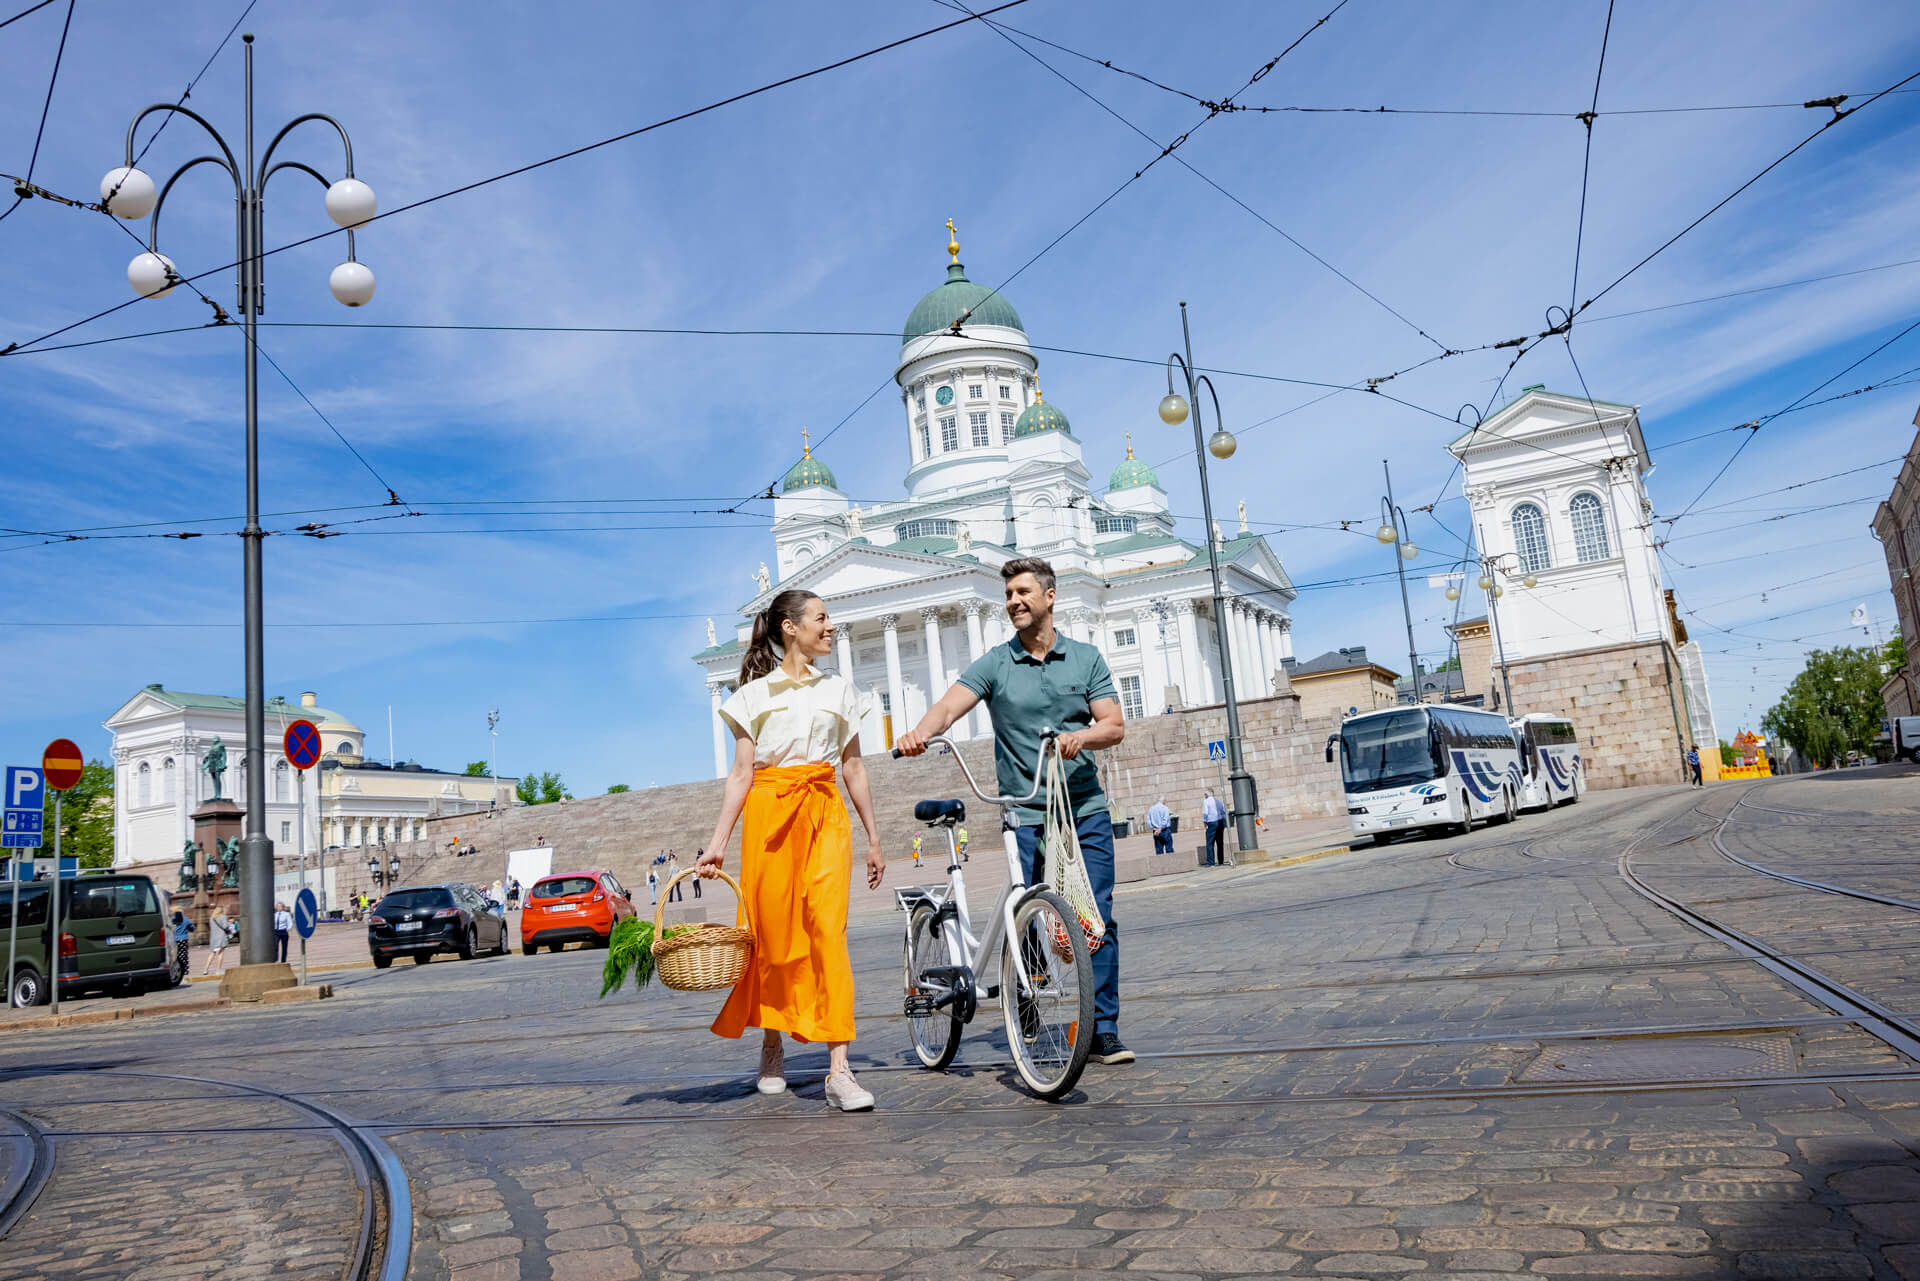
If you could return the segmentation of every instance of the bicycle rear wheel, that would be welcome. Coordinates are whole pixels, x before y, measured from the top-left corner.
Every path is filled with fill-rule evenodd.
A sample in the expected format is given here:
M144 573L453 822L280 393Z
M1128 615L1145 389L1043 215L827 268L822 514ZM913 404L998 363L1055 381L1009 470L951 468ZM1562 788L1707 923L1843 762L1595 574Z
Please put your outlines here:
M952 994L950 985L941 983L938 991L920 981L920 975L926 968L947 965L950 959L944 942L933 933L937 917L935 909L921 904L910 915L904 967L907 1021L914 1052L923 1066L939 1072L949 1066L958 1051L962 1022L952 1001L942 1007L929 1007L929 1002Z
M1029 898L1015 911L1013 932L1003 947L1001 994L1012 1058L1026 1086L1040 1098L1051 1101L1068 1093L1077 1083L1088 1060L1094 1033L1094 995L1090 954L1084 932L1065 900L1050 890ZM1032 996L1020 995L1017 976L1025 974Z

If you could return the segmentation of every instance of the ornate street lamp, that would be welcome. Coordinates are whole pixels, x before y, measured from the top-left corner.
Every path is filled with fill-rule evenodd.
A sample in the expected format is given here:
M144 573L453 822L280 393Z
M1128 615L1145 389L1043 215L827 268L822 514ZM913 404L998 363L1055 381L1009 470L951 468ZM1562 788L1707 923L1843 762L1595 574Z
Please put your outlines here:
M1376 539L1384 545L1398 544L1398 554L1395 559L1409 649L1409 664L1408 675L1415 704L1420 702L1419 669L1405 573L1405 562L1417 557L1419 549L1408 535L1409 523L1405 514L1394 501L1388 462L1383 459L1386 493L1381 500L1381 526L1376 532Z
M273 846L266 829L266 793L261 556L264 533L259 524L257 320L264 303L262 194L270 177L286 168L312 176L326 188L325 211L338 226L348 229L347 260L332 271L328 284L335 298L346 306L363 306L375 293L373 273L357 261L353 230L373 220L377 206L373 191L354 176L351 142L344 128L331 117L317 112L299 115L275 134L256 168L254 154L253 35L245 33L244 162L205 118L182 105L163 103L147 107L135 116L126 133L125 163L104 176L100 187L103 207L124 220L151 216L146 251L136 256L126 271L130 286L144 298L164 298L181 281L171 260L157 249L157 228L166 197L182 175L205 163L223 168L233 181L237 207L235 257L239 268L238 304L244 326L246 521L242 534L244 552L246 808L239 863L246 873L241 880L242 962L247 965L271 963L275 953L272 932ZM184 116L200 126L218 146L219 155L200 155L179 168L157 190L151 177L135 167L134 142L139 123L156 112ZM317 170L297 161L272 162L277 146L297 125L321 121L338 132L344 150L344 178L332 183Z
M1223 586L1211 507L1206 458L1208 453L1223 461L1234 455L1238 441L1224 428L1217 393L1208 377L1194 375L1186 302L1180 303L1185 354L1171 353L1167 363L1168 391L1158 406L1159 417L1171 427L1187 421L1191 405L1195 450L1212 587L1214 628L1221 661L1221 673L1226 714L1229 779L1239 850L1258 848L1256 783L1244 765L1239 713L1234 683ZM1204 384L1216 409L1216 430L1203 441L1198 389ZM1186 398L1174 393L1173 368L1178 364L1186 384Z
M1510 551L1491 555L1483 554L1477 558L1481 572L1477 583L1489 600L1489 619L1505 692L1505 711L1510 716L1514 714L1513 698L1498 614L1498 601L1504 594L1503 578L1520 582L1525 588L1534 588L1538 582L1537 576L1530 570L1523 569L1518 554ZM1457 599L1458 591L1449 587L1448 599ZM1480 545L1485 546L1484 532L1480 536ZM1468 562L1462 562L1462 572Z

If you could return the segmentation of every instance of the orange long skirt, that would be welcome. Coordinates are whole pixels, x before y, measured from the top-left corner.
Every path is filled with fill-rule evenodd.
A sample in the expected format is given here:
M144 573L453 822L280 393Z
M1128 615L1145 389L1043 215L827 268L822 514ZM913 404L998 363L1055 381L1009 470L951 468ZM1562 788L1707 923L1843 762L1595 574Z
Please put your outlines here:
M741 883L755 941L751 960L712 1026L714 1034L737 1038L749 1027L779 1030L807 1042L840 1042L854 1039L854 990L846 935L852 855L850 823L830 764L813 763L757 770L744 808Z

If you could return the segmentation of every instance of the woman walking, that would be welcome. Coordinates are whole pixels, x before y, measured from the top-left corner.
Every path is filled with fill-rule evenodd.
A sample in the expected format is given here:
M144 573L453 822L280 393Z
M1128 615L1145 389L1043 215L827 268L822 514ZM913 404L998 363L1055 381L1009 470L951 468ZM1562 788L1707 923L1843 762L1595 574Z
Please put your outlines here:
M224 972L224 953L230 942L235 928L222 907L216 906L209 921L209 953L203 968L203 976Z
M835 786L836 764L868 837L866 876L869 888L878 888L885 870L858 733L867 700L844 675L823 675L812 664L833 650L834 630L821 599L808 591L785 590L756 618L736 691L719 710L736 739L720 818L696 865L702 877L718 873L736 822L743 816L741 885L755 937L752 959L711 1028L718 1035L738 1038L748 1026L763 1029L758 1090L769 1095L785 1092L782 1032L801 1042L825 1041L830 1049L826 1101L843 1112L872 1109L874 1097L858 1085L848 1065L847 1044L854 1038L854 990L846 935L852 855L850 822Z

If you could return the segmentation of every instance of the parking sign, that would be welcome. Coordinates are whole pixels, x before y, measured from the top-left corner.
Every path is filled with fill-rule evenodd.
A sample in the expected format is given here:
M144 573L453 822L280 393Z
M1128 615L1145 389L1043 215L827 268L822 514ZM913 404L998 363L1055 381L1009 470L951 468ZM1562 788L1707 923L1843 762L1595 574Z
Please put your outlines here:
M45 783L41 769L32 767L11 766L6 768L4 796L4 807L0 809L0 848L37 849L42 843Z

